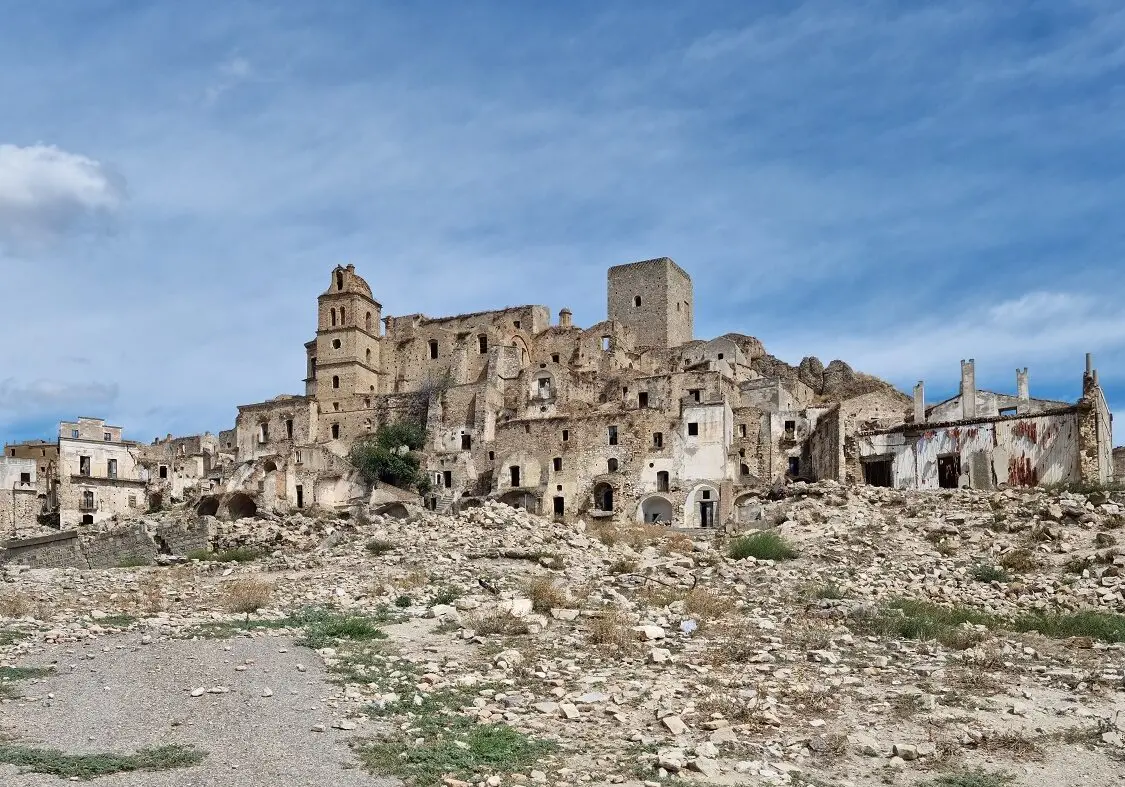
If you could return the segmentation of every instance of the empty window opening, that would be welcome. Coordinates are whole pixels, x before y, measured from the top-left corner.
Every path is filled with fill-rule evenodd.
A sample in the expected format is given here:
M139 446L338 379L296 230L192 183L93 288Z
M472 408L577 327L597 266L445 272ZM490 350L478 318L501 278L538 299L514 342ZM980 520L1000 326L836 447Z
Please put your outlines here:
M701 389L689 389L689 396L696 402L700 402L701 396Z
M269 440L269 430L268 423L262 422L259 426L259 443L267 443Z
M432 360L438 358L438 342L435 340L429 340L429 356Z
M659 449L663 447L663 436L661 432L654 432L653 435L653 447Z
M649 398L647 392L640 392L638 395L638 406L641 408L647 408L649 403Z
M1006 408L999 408L999 415L1002 417L1018 415L1018 407L1008 407Z
M90 468L91 458L88 456L80 456L79 461L79 474L83 476L91 476L91 466Z
M72 429L72 438L78 438L80 433L78 429L74 429L73 431Z
M596 486L594 492L594 500L596 510L608 512L612 512L614 508L614 499L613 488L608 484L603 483Z
M610 473L616 473L618 470L618 460L615 458L610 458L607 463L608 471Z
M657 471L657 490L663 492L669 491L670 477L668 471Z
M677 311L680 311L681 309L681 303L679 302L677 302L676 307Z
M709 528L714 526L715 522L715 501L709 499L711 494L706 489L703 493L703 499L698 503L699 511L699 525L703 528Z
M118 469L118 460L114 459L109 459L107 462L107 477L113 479L117 479Z
M81 506L81 510L88 511L92 511L96 509L94 493L92 490L84 490L82 493Z
M603 336L601 340L602 344L602 350L608 352L611 348L611 337L607 336Z
M960 455L947 455L938 457L938 468L939 484L940 488L955 489L960 486L961 464Z
M697 436L699 432L699 424L696 422L689 422L687 425L687 432L689 436Z
M332 345L333 349L340 349L341 347L341 340L339 339L333 339L332 341Z
M562 431L562 441L565 442L569 440L569 430L565 429L563 430Z
M371 351L369 348L365 350L365 361L369 367L370 366L371 360Z
M717 359L721 360L724 359L724 353L718 353L717 358Z
M790 476L797 477L800 472L800 461L799 457L788 457L788 473Z
M746 424L739 424L739 437L743 438L747 436L747 429Z
M461 450L470 450L472 446L472 436L469 434L461 434Z
M165 465L159 465L159 479L168 479L168 467Z
M512 466L509 468L510 478L510 485L513 487L520 487L520 466Z
M345 308L341 307L340 310L340 325L346 325Z
M90 525L94 524L94 519L93 515L89 514L82 515L81 524L86 525Z
M286 435L287 439L293 439L294 433L294 424L293 419L288 419L285 421Z
M340 387L340 380L338 376L332 376L332 388L337 389Z
M310 379L315 380L317 371L317 359L315 356L310 358L309 371L309 375Z
M338 439L340 435L340 426L337 422L331 425L331 433L332 439Z
M31 473L20 473L20 485L30 485L31 481Z
M331 308L330 311L330 320L331 326L337 326L337 319L336 308Z
M478 336L478 340L479 352L483 354L487 353L488 349L488 339L486 335L482 334Z
M365 329L369 334L371 331L371 320L372 316L370 312L367 312L365 316Z
M618 445L618 437L617 426L613 425L608 427L608 445Z
M340 291L343 289L343 276L342 272L337 271L336 278L337 290Z
M745 456L745 449L743 448L738 450L738 456L744 458Z
M112 433L110 432L104 432L103 435L103 441L109 442L112 441Z
M296 485L296 508L304 508L304 502L303 485Z
M530 424L525 424L525 433L526 433L530 434L531 430Z
M452 485L452 472L448 470L442 472L442 480L444 488L449 489Z
M551 358L552 362L556 364L560 362L560 358L559 354L552 354Z
M634 296L634 307L640 307L642 303L642 300L640 296Z
M302 454L300 451L296 451L298 452L295 452L295 464L302 464Z
M521 328L521 321L519 320L514 320L513 322L514 328L519 329Z
M785 420L784 423L784 433L787 438L793 438L795 434L796 422L792 420Z
M546 377L538 379L538 393L540 398L551 398L552 394L552 380Z
M740 466L740 476L746 476L750 473L748 465L743 462Z
M554 457L552 461L553 469L556 473L562 470L562 457Z
M622 390L622 395L623 397L628 394L628 387L623 387Z
M893 487L893 460L889 458L881 458L863 462L864 482L868 485L882 487Z
M371 399L366 397L365 397L363 401L364 407L366 408L370 408L371 406Z
M553 512L555 516L562 516L564 513L565 504L563 496L555 496L553 499Z
M494 461L495 457L495 455L494 451L489 451L488 453L488 457L489 461Z
M562 492L561 491L563 490L563 486L561 484L557 484L559 485L556 485L556 491Z
M338 412L340 409L340 403L338 402L333 402L333 410Z

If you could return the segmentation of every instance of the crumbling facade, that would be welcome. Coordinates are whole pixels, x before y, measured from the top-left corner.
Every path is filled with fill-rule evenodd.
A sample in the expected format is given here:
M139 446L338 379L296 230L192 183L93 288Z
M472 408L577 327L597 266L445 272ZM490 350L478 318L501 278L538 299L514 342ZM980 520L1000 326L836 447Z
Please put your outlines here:
M139 444L122 439L122 427L108 426L101 418L80 418L76 421L60 423L58 449L59 454L57 495L53 502L59 516L60 527L65 528L100 523L119 514L143 511L148 475L139 462Z
M974 360L963 361L959 395L926 408L923 382L917 383L911 420L891 428L862 431L857 435L859 465L854 475L872 485L925 489L962 488L992 489L999 485L1028 486L1043 484L1107 484L1114 476L1112 452L1112 420L1090 356L1086 360L1082 396L1076 404L1030 398L1027 368L1017 370L1017 392L1014 396L976 389Z

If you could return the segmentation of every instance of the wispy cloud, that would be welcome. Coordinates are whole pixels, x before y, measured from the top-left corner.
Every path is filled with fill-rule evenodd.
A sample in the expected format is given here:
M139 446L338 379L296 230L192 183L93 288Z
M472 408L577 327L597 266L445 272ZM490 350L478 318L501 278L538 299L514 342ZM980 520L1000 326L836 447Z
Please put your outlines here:
M96 382L78 383L53 380L36 380L21 384L12 378L0 380L0 412L9 411L25 418L56 411L62 408L78 408L87 407L102 408L112 405L118 397L119 390L117 385Z

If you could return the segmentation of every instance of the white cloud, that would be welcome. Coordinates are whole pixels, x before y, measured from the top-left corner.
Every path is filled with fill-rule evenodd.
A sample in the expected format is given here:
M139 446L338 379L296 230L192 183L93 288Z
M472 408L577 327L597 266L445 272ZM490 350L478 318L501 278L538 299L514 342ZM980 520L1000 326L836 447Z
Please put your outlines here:
M40 144L23 147L10 144L0 144L0 245L18 249L28 245L41 245L69 232L91 219L102 219L119 211L125 199L123 183L96 160L49 145Z
M42 379L24 383L9 378L0 381L0 412L12 411L21 417L27 418L39 413L47 413L62 409L82 409L90 411L112 404L118 398L118 385L94 382L84 383L72 383L55 380Z

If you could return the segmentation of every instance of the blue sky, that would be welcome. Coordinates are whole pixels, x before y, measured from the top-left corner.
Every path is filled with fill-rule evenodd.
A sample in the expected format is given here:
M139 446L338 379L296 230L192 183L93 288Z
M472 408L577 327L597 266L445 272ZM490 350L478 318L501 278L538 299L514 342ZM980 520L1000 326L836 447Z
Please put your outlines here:
M315 299L336 263L355 263L389 314L451 314L524 303L571 308L580 326L604 319L607 266L667 254L694 276L697 338L735 331L757 336L779 358L839 358L907 389L922 377L934 402L956 390L960 358L975 357L980 387L1014 391L1016 367L1029 366L1033 396L1073 399L1079 394L1084 352L1093 352L1112 408L1125 404L1125 221L1125 6L1118 2L901 3L663 2L238 2L148 3L111 0L0 0L0 314L7 336L0 344L0 440L52 434L59 418L102 414L137 439L230 428L239 405L302 389L303 346L315 330Z

